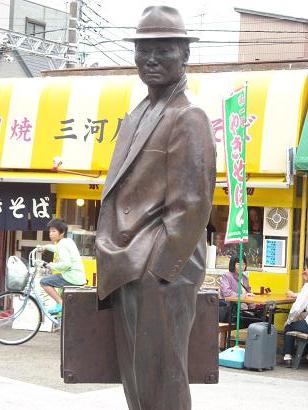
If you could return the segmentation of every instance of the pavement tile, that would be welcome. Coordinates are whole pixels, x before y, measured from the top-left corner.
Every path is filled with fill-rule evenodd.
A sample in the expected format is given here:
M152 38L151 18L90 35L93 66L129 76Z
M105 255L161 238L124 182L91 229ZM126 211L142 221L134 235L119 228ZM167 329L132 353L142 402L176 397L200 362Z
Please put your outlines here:
M0 345L0 410L128 410L124 396L122 386L109 384L65 384L60 377L60 339L59 335L39 333L33 340L23 345L17 346L8 346ZM290 409L295 410L307 409L308 374L308 363L303 362L298 370L277 366L274 370L261 372L242 369L240 370L220 367L220 383L215 385L191 385L192 400L193 404L192 410L282 410Z
M231 372L221 368L219 384L209 385L191 385L192 400L193 404L192 410L245 410L258 410L262 409L283 410L290 408L294 410L304 410L307 406L306 394L308 386L308 373L307 381L289 380L244 373ZM65 410L69 409L78 410L128 410L121 386L103 388L99 390L79 393L72 393L6 378L0 376L0 410L42 410Z

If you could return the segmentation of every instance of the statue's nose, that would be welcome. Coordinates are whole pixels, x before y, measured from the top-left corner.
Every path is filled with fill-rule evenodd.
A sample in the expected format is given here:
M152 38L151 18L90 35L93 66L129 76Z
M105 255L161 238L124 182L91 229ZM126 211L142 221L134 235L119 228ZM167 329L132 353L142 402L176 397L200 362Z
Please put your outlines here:
M152 51L148 56L147 62L151 64L156 64L157 62L157 54L156 50L152 50Z

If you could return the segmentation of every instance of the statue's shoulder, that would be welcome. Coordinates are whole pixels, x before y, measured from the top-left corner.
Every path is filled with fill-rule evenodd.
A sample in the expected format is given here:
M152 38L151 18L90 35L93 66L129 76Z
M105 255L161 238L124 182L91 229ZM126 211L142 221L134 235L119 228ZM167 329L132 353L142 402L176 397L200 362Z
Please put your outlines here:
M183 119L183 120L187 119L191 119L192 117L197 120L209 122L209 118L203 108L198 103L198 101L189 99L186 94L183 93L183 95L178 97L177 101L175 101L175 104L171 107L174 111L174 118Z
M202 107L204 104L204 100L202 104L202 101L198 96L194 94L189 90L186 90L178 94L174 101L173 105L177 107L179 109L186 109L190 110L191 109L196 111L200 110L200 112L206 113Z

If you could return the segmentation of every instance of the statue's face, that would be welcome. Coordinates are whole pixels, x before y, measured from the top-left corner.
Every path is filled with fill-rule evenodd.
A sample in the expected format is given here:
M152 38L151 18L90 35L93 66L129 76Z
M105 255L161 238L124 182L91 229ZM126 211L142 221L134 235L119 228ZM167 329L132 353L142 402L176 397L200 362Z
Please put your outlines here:
M140 78L146 85L154 87L157 86L168 85L178 81L182 75L185 69L185 63L188 59L189 53L182 50L178 40L174 39L146 39L136 41L135 48L135 61L138 68Z

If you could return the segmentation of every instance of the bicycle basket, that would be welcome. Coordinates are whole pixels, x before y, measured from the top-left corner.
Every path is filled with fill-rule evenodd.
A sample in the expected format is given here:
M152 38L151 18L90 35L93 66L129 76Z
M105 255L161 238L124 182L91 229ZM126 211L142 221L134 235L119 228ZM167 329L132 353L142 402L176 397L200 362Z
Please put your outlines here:
M29 278L29 272L26 266L21 259L16 256L9 256L7 263L6 282L6 286L7 290L12 291L22 291L25 287Z

